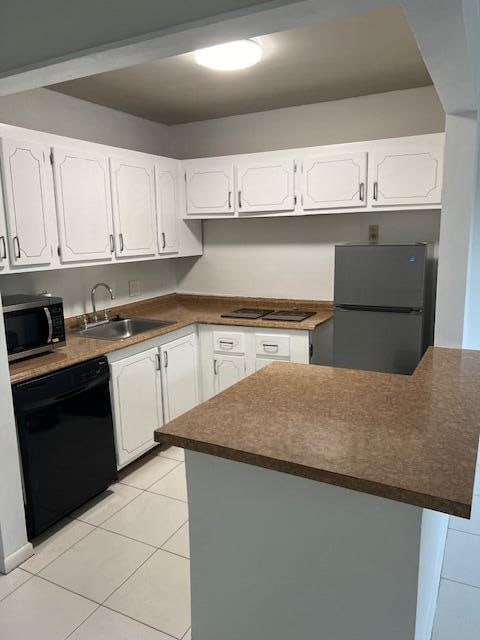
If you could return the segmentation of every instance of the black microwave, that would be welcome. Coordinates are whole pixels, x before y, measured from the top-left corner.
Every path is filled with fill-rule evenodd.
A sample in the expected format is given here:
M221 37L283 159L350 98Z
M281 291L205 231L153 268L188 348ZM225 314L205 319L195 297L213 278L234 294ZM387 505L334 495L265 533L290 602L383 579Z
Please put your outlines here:
M3 310L8 356L10 362L52 350L57 347L65 345L65 330L62 298L39 295L16 294L3 296Z

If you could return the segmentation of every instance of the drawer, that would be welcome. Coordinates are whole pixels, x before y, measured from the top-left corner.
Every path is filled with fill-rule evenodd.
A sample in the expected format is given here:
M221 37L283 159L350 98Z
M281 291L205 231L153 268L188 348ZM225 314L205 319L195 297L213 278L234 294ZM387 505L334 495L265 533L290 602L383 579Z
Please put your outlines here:
M245 354L245 337L243 333L239 332L226 332L214 331L213 336L213 347L215 352L222 353L226 353Z
M275 356L286 358L290 357L290 337L286 335L256 334L255 338L256 344L256 355Z

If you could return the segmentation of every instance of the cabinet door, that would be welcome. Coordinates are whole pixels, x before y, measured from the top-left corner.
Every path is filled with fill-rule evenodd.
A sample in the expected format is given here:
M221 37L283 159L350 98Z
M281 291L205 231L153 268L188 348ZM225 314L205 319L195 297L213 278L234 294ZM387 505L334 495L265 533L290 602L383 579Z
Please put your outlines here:
M443 148L440 144L418 146L397 146L387 149L374 151L371 155L372 162L371 193L372 197L371 202L374 206L424 205L437 205L441 203L441 196L443 165Z
M114 245L108 159L103 156L84 152L81 150L53 147L53 161L58 223L62 262L67 262L110 259L114 250Z
M160 254L178 253L179 247L177 228L178 220L178 206L177 173L178 165L177 161L165 159L155 165L156 206L157 214L158 249Z
M258 212L270 212L293 211L295 207L294 178L294 161L271 161L260 163L240 163L237 168L238 184L238 207L239 213Z
M214 357L214 387L215 393L219 393L224 390L243 379L246 374L246 362L244 356L219 356Z
M129 160L111 159L112 195L116 238L115 249L117 257L126 257L156 255L156 219L153 163L149 163L136 160Z
M186 167L185 179L186 195L186 212L190 215L234 214L233 192L234 184L234 174L233 165L229 163L207 163L189 163Z
M303 162L303 192L302 201L304 210L312 210L347 207L364 207L366 203L366 193L367 155L364 151L357 153L328 155L309 158L305 158Z
M192 334L176 340L161 347L160 351L162 363L162 381L165 421L168 422L199 404L200 400L199 391L198 372L197 337Z
M126 358L111 364L111 385L118 467L123 466L154 446L154 430L163 424L163 416L160 372L158 368L158 351L156 347Z
M11 260L13 265L50 264L52 255L52 249L49 237L49 216L53 216L53 204L47 178L46 168L49 156L49 148L38 143L3 139L1 144L2 156L2 170L6 215L9 234L9 245Z
M6 229L5 216L4 204L1 189L0 190L0 273L4 272L8 269L7 250L7 246L8 242Z

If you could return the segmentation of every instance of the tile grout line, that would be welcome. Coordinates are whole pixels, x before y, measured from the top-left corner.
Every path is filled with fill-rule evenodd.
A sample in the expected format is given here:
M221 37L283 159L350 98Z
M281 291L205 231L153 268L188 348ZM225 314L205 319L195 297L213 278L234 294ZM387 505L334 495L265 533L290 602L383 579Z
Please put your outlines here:
M66 549L63 551L55 558L46 564L46 565L36 572L32 572L27 569L22 570L29 572L33 576L37 576L54 562L64 555L68 551L69 551L77 544L86 538L94 532L98 527L94 525L88 525L92 527L92 530L88 531L85 535L81 537ZM71 522L76 521L72 519ZM24 568L21 565L20 568ZM90 524L88 523L82 523L85 524Z
M454 528L456 527L450 527L450 525L448 531L455 531L461 533L462 533L473 536L480 537L480 532L478 533L467 531L460 529Z
M31 580L35 575L25 570L21 570L27 572L29 576L23 583L22 583L16 587L10 592L1 598L0 599L0 603L4 601L6 599L25 584ZM2 574L5 575L9 575L7 574ZM21 567L16 567L19 568Z
M94 600L90 597L84 595L75 591L74 590L59 584L50 579L43 576L38 575L34 577L36 577L43 581L48 583L56 587L64 590L72 594L82 598L93 604L94 604L98 607L102 604Z
M178 638L167 632L157 628L149 624L132 617L132 616L114 609L106 604L102 604L99 608L104 608L108 610L121 615L131 620L141 624L155 631L166 635L174 640L182 640L183 635L182 638ZM190 628L188 628L184 635L187 633Z
M185 525L185 524L189 523L189 518L187 518L187 519L183 524L178 527L178 529L167 538L160 548L163 549L163 546L167 544ZM179 554L173 554L176 555L181 555ZM170 552L168 553L172 553L174 552ZM185 556L181 556L179 557L183 557ZM164 550L167 551L169 550Z
M138 572L141 567L142 567L157 553L158 549L152 546L153 550L152 553L126 578L122 581L120 585L113 590L100 604L105 607L105 602L119 589L131 578Z
M106 518L96 525L92 523L77 517L72 519L89 524L95 527L99 527L103 524L114 515L120 511L137 498L143 493L143 490L133 487L129 485L121 485L138 490L140 493L132 498L111 515ZM115 484L123 484L118 482Z
M449 578L442 576L441 575L441 580L458 584L480 591L480 586L473 585L462 581Z
M98 605L87 617L66 636L65 636L64 640L68 640L76 631L80 629L80 627L88 621L93 615L96 612L101 608L101 605Z

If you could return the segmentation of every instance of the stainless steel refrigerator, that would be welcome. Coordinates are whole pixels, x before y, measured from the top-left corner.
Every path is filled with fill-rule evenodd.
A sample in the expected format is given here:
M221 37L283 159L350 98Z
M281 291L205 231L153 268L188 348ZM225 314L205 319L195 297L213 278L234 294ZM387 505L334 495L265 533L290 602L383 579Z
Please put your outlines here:
M339 367L408 374L412 373L433 336L433 304L434 272L430 246L424 243L384 244L338 245L335 249L334 314L333 333L333 365Z

